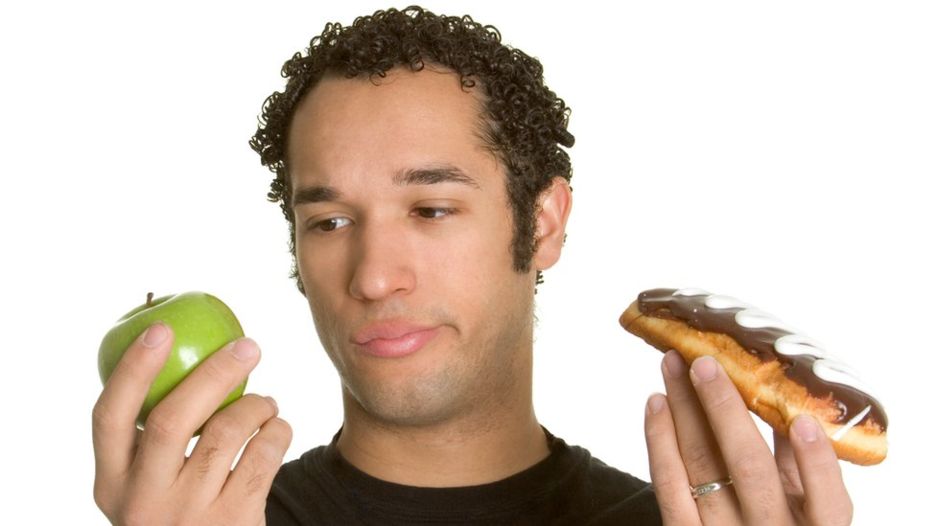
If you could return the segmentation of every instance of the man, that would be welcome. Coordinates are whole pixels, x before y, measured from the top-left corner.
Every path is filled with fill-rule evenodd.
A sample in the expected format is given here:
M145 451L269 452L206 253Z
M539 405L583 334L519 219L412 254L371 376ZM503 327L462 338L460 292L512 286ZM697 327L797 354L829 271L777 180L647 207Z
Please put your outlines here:
M713 360L699 360L689 368L674 352L663 358L668 397L654 395L648 402L646 429L653 488L551 435L537 420L532 405L533 296L541 274L559 259L571 204L571 167L562 146L571 147L565 104L544 85L539 62L501 44L497 32L466 19L440 17L416 7L358 19L350 28L329 25L305 56L297 55L284 66L287 88L266 100L261 127L250 144L276 174L270 198L280 202L291 229L297 284L308 299L318 333L343 382L344 423L332 442L280 467L291 436L272 399L250 394L212 416L213 410L259 361L259 348L249 339L238 340L210 358L154 409L141 433L132 424L148 385L166 357L173 336L166 325L154 324L132 345L95 406L96 503L116 523L275 524L654 524L663 521L676 524L848 523L852 508L829 442L808 418L796 421L789 440L778 438L773 456L723 371ZM189 458L184 455L189 438L203 424L203 431ZM229 468L242 447L244 451L233 471Z

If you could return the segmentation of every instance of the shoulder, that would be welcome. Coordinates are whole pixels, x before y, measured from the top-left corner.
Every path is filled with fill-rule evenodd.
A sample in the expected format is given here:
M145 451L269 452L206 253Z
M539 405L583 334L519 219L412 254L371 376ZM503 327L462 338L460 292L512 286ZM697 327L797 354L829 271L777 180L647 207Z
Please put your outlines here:
M588 450L579 446L568 446L563 443L558 447L566 449L566 454L575 461L576 468L571 473L565 489L569 492L570 504L573 508L587 510L577 523L595 526L607 524L661 524L662 522L655 494L652 485L641 479L611 466L592 456Z
M267 499L266 514L268 524L307 524L311 513L328 515L328 510L315 509L331 501L331 494L335 491L335 486L329 482L327 473L320 468L325 460L325 446L308 451L298 458L282 465L276 474Z
M307 484L311 475L316 471L316 467L322 460L322 456L324 452L324 447L319 447L307 451L298 458L281 465L274 479L273 488L274 492L278 487L297 485L303 486Z
M601 460L590 455L588 451L577 446L571 448L581 450L587 457L587 463L585 469L589 481L597 488L607 488L617 495L632 495L646 493L651 497L653 494L651 485L646 481L608 465Z
M593 492L597 498L606 504L605 509L590 524L620 524L626 519L628 524L660 524L662 520L652 484L607 465L599 459L592 457L589 466L589 477Z

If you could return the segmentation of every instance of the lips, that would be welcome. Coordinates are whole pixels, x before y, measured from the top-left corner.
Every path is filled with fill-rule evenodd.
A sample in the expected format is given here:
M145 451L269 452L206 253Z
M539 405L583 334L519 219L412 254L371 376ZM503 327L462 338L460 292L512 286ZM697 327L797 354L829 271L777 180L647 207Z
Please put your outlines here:
M366 353L377 357L392 358L402 357L416 352L422 348L435 337L439 330L439 326L427 326L404 321L389 321L369 325L356 332L352 338L352 342L358 346Z

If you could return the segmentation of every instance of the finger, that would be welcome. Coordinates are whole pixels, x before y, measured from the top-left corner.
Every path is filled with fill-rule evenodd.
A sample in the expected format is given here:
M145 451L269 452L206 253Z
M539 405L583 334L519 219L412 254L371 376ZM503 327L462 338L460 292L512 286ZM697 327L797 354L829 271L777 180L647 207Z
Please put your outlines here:
M648 401L645 416L645 434L648 452L651 478L664 524L702 524L698 509L689 489L690 485L678 444L676 431L665 395L653 394Z
M236 455L250 438L266 422L277 415L278 409L272 398L264 397L254 394L248 394L234 402L210 418L204 427L201 435L183 469L180 480L189 487L198 488L203 498L217 497L230 473Z
M688 367L679 353L675 351L669 351L664 357L662 367L669 405L674 423L679 451L688 476L689 483L693 486L726 479L729 474L703 409L689 378ZM738 512L737 501L732 488L729 486L718 491L701 497L695 501L704 523L727 524L740 523L741 517Z
M193 435L218 408L224 400L246 377L259 361L259 349L254 341L246 337L232 342L210 356L196 368L159 403L154 408L147 419L141 440L138 461L140 471L154 471L160 476L170 476L175 480L183 466L186 448Z
M774 454L781 479L781 483L788 498L793 497L799 499L803 494L803 488L792 446L788 437L784 436L776 431L774 431Z
M261 426L260 430L247 444L242 455L224 487L219 502L223 506L231 503L252 502L255 508L253 512L262 516L272 483L292 439L292 430L288 423L278 417L274 417Z
M103 479L110 479L124 475L133 463L137 438L136 420L148 391L169 355L172 346L173 336L171 329L160 321L145 330L127 349L107 381L93 409L92 424L92 436L95 454L96 476Z
M794 420L790 430L790 438L805 493L805 501L804 510L812 523L828 525L850 524L853 513L853 506L844 484L840 466L830 441L814 419L806 415L800 415Z
M688 367L677 351L669 351L664 357L662 367L667 396L674 419L679 447L689 478L689 484L696 485L726 478L728 473L714 436L703 409L689 378Z
M721 365L713 357L705 356L694 361L690 369L690 377L705 411L733 481L733 486L738 497L746 523L765 524L775 522L792 521L772 453L754 423L737 389L730 380Z

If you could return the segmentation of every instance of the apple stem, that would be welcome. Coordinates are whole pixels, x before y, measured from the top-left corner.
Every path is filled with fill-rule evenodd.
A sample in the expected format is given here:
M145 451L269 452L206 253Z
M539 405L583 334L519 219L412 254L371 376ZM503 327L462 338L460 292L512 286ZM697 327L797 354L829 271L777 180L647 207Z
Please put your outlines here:
M147 294L146 305L147 307L151 307L152 305L152 301L154 294L153 292L148 292Z

